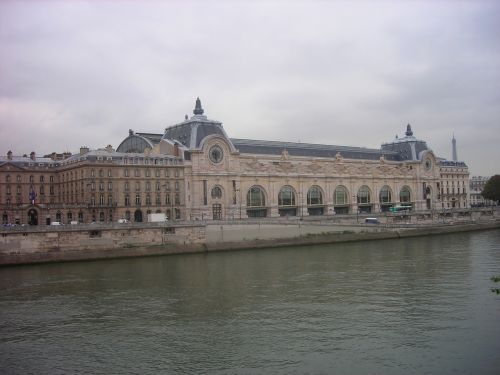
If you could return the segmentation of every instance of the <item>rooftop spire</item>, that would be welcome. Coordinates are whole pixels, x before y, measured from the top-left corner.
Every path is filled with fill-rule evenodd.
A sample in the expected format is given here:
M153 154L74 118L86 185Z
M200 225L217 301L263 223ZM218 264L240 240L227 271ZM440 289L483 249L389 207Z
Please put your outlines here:
M453 133L452 142L452 160L454 161L458 161L457 154L456 140Z
M194 115L203 115L204 111L201 105L201 100L200 102L199 96L196 100L195 109L193 111Z
M413 136L413 132L412 131L411 126L408 122L406 133L405 132L406 136Z

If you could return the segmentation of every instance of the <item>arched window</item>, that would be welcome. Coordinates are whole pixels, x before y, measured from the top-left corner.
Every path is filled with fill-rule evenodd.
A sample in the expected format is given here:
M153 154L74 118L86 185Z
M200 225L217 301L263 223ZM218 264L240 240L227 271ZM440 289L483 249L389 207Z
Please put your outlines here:
M401 188L400 195L400 202L403 203L410 203L411 201L411 192L409 187L408 186L404 186Z
M247 207L261 207L265 206L265 197L264 193L260 187L258 186L253 186L248 190L247 197Z
M312 186L309 190L307 194L307 210L309 215L323 215L324 211L324 207L322 206L323 202L322 193L321 189L317 186Z
M379 195L380 209L382 212L386 212L390 211L391 207L393 206L392 201L392 192L389 186L384 185L380 191Z
M379 202L382 203L388 203L392 202L392 193L390 188L386 185L385 187L384 185L380 191L379 198Z
M257 186L253 186L248 190L247 197L247 217L267 217L267 210L265 206L265 196L264 192L261 187Z
M371 200L371 197L370 190L366 185L362 185L364 186L361 186L359 190L358 189L357 202L359 204L370 204Z
M282 187L278 195L278 205L281 206L295 206L296 204L296 199L294 189L290 186L286 186Z
M280 191L278 195L278 204L279 208L278 209L279 215L284 217L287 216L297 216L296 198L296 194L294 190L291 186L283 186Z
M322 194L321 189L317 186L312 186L309 190L307 194L307 205L319 205L323 204Z
M372 210L371 197L371 193L369 188L365 185L362 185L358 191L357 196L358 212L363 213L370 213Z
M216 186L212 189L211 193L211 197L214 199L221 199L222 197L222 190L219 186Z
M343 186L337 186L334 193L334 205L346 205L349 203L348 192L347 188Z

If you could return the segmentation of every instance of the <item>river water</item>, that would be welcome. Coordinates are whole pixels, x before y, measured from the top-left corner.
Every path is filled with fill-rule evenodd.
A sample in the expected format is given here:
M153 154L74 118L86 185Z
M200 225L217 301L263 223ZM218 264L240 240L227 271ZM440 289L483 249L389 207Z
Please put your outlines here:
M468 374L498 374L500 367L500 296L490 290L498 286L489 279L500 274L500 229L479 232L406 239L274 249L13 267L0 269L0 373L5 374Z

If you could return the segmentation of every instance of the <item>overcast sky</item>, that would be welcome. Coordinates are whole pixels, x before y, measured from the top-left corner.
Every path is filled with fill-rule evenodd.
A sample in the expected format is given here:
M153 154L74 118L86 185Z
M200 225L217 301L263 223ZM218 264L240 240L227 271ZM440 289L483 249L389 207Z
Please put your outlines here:
M337 1L259 1L255 2L201 1L156 2L122 1L1 1L0 6L0 152L3 156L10 149L16 156L34 151L39 154L67 151L76 152L83 144L97 149L111 143L115 148L128 134L128 130L162 133L165 127L182 121L185 114L191 115L198 95L208 117L222 122L229 137L375 147L402 135L409 121L417 138L425 140L438 156L451 159L451 137L456 135L459 159L468 162L472 176L500 173L500 4L494 1Z

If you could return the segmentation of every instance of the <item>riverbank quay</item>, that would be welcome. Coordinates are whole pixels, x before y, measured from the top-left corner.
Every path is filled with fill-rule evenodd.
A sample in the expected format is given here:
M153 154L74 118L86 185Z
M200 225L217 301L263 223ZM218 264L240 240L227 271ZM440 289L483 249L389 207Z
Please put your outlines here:
M100 224L32 227L24 226L0 229L0 265L10 265L132 257L264 248L374 240L381 239L393 239L500 228L500 217L498 210L478 210L466 214L457 211L449 215L437 216L433 213L422 213L411 215L391 215L379 216L380 224L364 224L364 218L357 215L350 215L334 217L280 218L233 221L201 221L156 223Z

